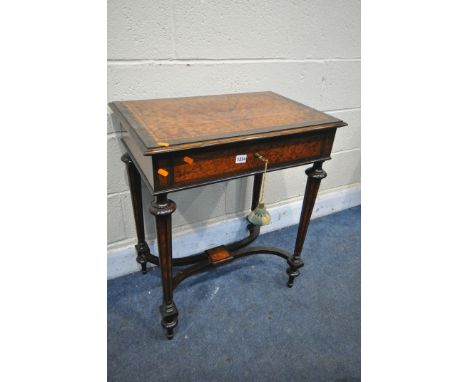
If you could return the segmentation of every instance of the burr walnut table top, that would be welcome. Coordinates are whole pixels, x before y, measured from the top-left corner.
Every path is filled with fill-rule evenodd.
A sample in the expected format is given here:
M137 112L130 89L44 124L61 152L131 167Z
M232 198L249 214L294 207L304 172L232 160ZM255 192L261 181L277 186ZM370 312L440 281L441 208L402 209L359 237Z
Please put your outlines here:
M128 125L126 130L133 130L143 147L145 155L213 145L261 138L278 136L326 128L340 127L346 125L341 120L272 92L256 92L233 94L165 99L114 102L109 105Z

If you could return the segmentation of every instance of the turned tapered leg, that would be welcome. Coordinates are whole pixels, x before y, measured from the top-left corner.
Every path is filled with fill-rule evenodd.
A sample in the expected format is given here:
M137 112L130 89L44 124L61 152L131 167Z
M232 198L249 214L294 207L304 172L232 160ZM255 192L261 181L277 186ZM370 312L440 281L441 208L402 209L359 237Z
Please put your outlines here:
M137 261L141 266L141 270L144 275L147 271L147 265L146 254L150 254L150 250L146 241L145 240L143 213L142 200L141 181L141 177L131 158L127 152L121 159L126 165L128 176L135 223L138 242L135 247L137 252Z
M287 287L292 287L295 279L299 274L299 270L304 264L300 257L314 206L321 181L323 179L327 176L326 172L322 169L323 162L315 162L313 167L307 169L306 172L308 178L303 203L299 224L293 257L290 261L288 261L289 266L287 273L289 276Z
M153 201L150 207L150 212L154 215L156 220L157 236L160 266L163 290L163 302L160 309L162 319L161 324L166 330L166 334L169 339L173 339L174 331L178 321L178 312L175 304L173 300L172 269L172 234L171 215L176 209L176 204L167 198L167 193L156 195L156 200Z

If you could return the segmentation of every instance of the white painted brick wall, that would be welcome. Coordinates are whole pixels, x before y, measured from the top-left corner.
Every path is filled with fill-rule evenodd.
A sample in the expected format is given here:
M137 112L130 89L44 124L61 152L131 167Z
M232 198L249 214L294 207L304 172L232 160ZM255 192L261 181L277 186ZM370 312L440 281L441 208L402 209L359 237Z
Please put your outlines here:
M321 193L360 182L360 0L278 0L248 1L182 0L168 1L146 0L108 0L108 101L215 94L238 92L271 90L336 116L348 122L350 126L338 130L331 161L324 166L329 175L322 183ZM206 221L223 219L227 215L238 214L250 207L252 179L241 179L171 194L178 207L173 219L174 226L184 230ZM123 150L118 141L118 132L109 113L107 130L108 138L108 243L111 248L127 245L136 240L127 181L123 163L119 161ZM306 179L303 167L269 174L266 200L270 205L303 195ZM152 238L155 232L153 219L146 211L147 235ZM144 201L148 204L151 198L144 188Z

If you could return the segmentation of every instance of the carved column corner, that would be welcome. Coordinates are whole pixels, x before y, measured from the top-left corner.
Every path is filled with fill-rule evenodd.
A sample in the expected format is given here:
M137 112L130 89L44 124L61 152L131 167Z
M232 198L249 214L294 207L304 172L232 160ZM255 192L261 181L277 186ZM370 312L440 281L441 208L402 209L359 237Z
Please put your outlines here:
M326 171L322 168L323 162L315 162L312 167L309 168L305 170L306 175L311 178L317 180L321 180L327 177L327 175Z
M121 157L121 161L127 164L128 165L133 163L133 162L129 154L128 153L124 153Z
M159 200L159 198L156 198L151 204L149 208L150 213L156 216L160 216L171 215L176 209L176 203L169 199L165 198L165 200Z

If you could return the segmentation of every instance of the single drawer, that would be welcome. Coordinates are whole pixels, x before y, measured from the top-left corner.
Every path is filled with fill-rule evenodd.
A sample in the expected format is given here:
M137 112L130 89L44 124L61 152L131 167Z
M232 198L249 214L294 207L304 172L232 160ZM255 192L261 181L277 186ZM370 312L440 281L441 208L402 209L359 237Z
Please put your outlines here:
M295 166L302 163L307 163L323 157L329 158L335 130L325 132L294 136L287 136L280 139L251 142L243 142L239 144L218 146L181 152L155 160L155 171L156 189L162 190L176 188L184 186L195 185L261 172L264 168L264 162L254 155L258 153L268 160L268 166L270 170Z

